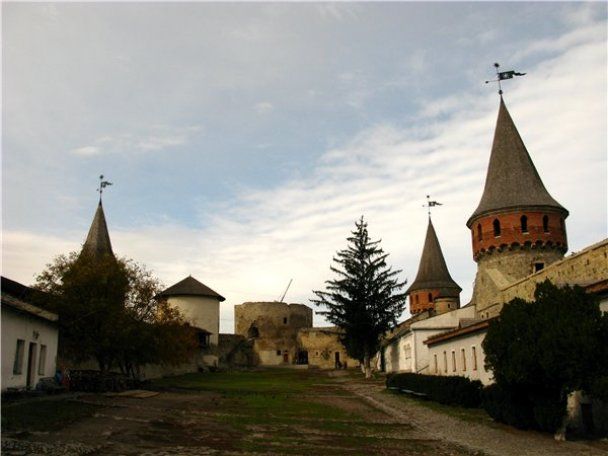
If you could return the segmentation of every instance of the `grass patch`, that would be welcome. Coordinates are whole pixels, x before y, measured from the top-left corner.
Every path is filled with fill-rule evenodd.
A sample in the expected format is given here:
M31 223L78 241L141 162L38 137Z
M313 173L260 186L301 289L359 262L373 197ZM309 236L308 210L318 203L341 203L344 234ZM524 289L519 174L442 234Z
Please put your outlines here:
M56 431L76 421L93 415L101 406L69 400L38 400L21 403L3 404L1 412L1 429L4 431L14 431L18 430L33 431Z

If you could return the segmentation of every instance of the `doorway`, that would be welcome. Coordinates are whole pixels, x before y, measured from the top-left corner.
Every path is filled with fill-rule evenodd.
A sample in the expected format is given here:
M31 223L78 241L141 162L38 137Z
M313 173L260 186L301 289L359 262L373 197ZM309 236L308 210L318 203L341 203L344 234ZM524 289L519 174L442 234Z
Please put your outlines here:
M342 366L340 360L340 352L335 351L335 368L340 369Z
M284 363L288 363L289 361L289 356L288 351L284 351L283 356L283 361Z
M28 356L27 372L26 383L26 388L29 389L33 388L36 372L35 370L36 366L36 362L37 344L31 341L29 345Z

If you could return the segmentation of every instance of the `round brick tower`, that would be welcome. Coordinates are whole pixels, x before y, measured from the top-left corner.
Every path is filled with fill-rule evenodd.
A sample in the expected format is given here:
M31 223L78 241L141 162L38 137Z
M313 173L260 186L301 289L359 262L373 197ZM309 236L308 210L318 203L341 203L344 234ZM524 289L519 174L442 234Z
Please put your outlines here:
M431 310L441 313L458 308L460 304L459 295L461 289L451 277L448 270L433 224L429 216L429 221L424 245L417 275L414 281L406 292L410 301L410 313L415 314L427 310Z
M479 314L483 319L498 313L497 300L502 288L562 258L567 250L567 240L565 222L568 212L547 191L501 97L498 116L483 195L477 208L467 222L467 226L471 231L474 260L479 264L472 298Z

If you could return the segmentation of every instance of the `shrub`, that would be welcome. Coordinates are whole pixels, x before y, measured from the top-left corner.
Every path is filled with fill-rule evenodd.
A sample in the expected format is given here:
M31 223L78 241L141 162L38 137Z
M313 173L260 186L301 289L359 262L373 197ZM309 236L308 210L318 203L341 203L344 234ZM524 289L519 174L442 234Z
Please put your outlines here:
M459 405L465 407L479 407L481 403L481 393L482 385L480 381L476 380L473 381L465 377L453 376L442 376L426 375L411 373L403 373L399 374L394 374L387 377L387 387L397 388L400 390L406 390L425 395L429 399L447 405Z

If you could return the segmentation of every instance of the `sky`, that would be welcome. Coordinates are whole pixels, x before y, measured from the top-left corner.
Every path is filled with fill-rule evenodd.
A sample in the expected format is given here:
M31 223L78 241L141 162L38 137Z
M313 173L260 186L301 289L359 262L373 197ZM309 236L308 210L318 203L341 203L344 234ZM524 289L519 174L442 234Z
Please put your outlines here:
M444 204L434 209L432 218L452 277L463 288L461 303L469 302L476 270L466 222L481 198L499 103L496 85L483 83L495 75L493 63L527 74L504 83L505 101L548 191L571 212L567 224L570 251L576 251L607 237L607 3L9 3L2 3L2 274L27 285L58 255L81 249L98 202L98 175L113 183L102 196L114 252L146 265L168 287L190 274L227 298L221 305L221 332L234 332L233 305L248 301L277 301L292 278L286 301L306 304L331 276L330 265L360 216L365 216L372 239L381 239L390 265L411 283L415 277L427 226L425 195ZM315 326L328 324L315 314Z

